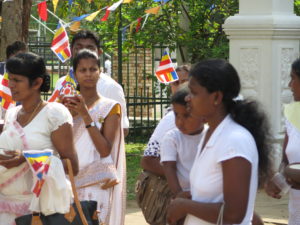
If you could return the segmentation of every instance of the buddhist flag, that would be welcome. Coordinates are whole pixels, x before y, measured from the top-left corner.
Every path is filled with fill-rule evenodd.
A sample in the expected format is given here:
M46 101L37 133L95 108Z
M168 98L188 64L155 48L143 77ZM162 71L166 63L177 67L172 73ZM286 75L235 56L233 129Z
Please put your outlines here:
M47 5L46 1L42 1L44 2L38 3L38 12L39 16L42 20L46 22L48 17L47 9Z
M41 193L42 187L45 181L45 178L48 172L50 165L50 158L53 154L53 150L30 150L26 151L23 151L23 154L33 173L35 182L32 188L32 192L37 196L35 197L39 197L40 193Z
M68 36L66 31L63 25L59 22L58 25L56 32L55 32L53 40L51 45L51 49L63 63L71 57L71 53L70 48Z
M156 71L156 76L161 83L170 83L175 81L179 79L177 74L173 66L173 64L170 57L167 52L166 50L163 55L160 63L159 66Z
M77 84L72 68L69 73L62 82L61 84L57 85L57 86L53 92L53 93L49 99L48 98L48 102L53 102L58 100L58 96L59 97L62 95L72 95L76 94L76 88Z
M15 103L12 99L11 92L8 84L9 82L8 77L8 73L4 73L3 77L0 84L0 94L1 102L0 102L2 107L6 110L8 109L10 105L14 105Z

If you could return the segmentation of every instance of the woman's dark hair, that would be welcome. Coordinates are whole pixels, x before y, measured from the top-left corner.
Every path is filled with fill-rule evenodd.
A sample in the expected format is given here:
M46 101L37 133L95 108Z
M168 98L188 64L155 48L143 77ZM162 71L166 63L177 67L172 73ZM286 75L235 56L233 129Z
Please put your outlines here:
M94 52L88 49L83 49L79 51L77 55L73 58L72 64L74 73L75 73L79 63L81 59L95 59L97 62L98 67L100 68L100 61L98 55Z
M239 94L241 86L238 74L234 67L227 61L220 59L209 59L201 62L195 65L190 72L190 74L199 84L207 89L211 93L217 91L223 92L223 103L227 111L236 122L246 128L251 133L255 140L259 156L259 165L260 183L261 185L269 173L269 155L272 149L269 123L265 114L260 108L259 104L255 101L247 100L234 100Z
M293 62L291 68L292 66L292 70L300 79L300 58L297 59Z
M185 97L189 94L189 90L187 86L188 85L182 84L185 86L180 87L179 90L176 91L171 97L171 104L179 104L185 106L187 105L187 103L185 99Z
M43 79L43 82L40 88L40 91L44 92L48 92L50 89L50 77L48 73L46 71L46 67L43 58L35 54L30 52L25 52L27 53L20 53L14 56L7 60L6 64L6 68L9 74L10 73L20 75L27 77L29 80L30 87L33 83L39 77Z

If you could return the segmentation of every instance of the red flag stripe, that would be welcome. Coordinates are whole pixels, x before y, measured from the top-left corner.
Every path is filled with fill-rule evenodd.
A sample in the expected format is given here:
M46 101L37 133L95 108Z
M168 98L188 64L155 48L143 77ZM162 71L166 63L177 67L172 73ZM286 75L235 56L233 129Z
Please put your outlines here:
M2 84L4 86L8 87L9 81L6 79L2 79L1 85Z
M62 32L61 34L54 39L53 40L51 46L52 44L52 48L54 46L60 41L66 37L66 32Z
M38 10L39 16L43 21L47 21L48 16L47 11L47 5L46 1L44 1L38 4Z
M156 74L160 75L163 74L172 72L175 70L172 68L168 68L163 70L157 71L156 70Z
M56 53L59 53L68 47L69 44L70 43L66 42L64 43L59 47L56 49L55 50Z
M171 63L171 60L170 59L166 59L168 60L161 61L159 65L161 66L166 65Z

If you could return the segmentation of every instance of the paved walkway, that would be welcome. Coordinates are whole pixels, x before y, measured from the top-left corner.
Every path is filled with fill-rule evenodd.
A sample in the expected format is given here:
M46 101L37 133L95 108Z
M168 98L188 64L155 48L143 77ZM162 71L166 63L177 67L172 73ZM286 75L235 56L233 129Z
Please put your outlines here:
M261 193L259 190L257 197L255 210L261 215L266 225L278 225L287 224L288 214L288 200L287 196L285 196L279 200L268 197L263 191ZM137 206L134 200L127 202L127 207L125 221L125 225L147 225L142 214L140 210Z

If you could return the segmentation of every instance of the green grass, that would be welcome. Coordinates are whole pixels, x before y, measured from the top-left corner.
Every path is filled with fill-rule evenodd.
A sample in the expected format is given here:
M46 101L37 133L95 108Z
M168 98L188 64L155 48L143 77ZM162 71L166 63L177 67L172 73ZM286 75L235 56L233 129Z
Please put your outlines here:
M143 154L143 152L146 146L146 144L140 143L128 143L130 144L126 144L125 149L126 147L126 153L127 173L127 200L131 200L135 199L135 185L137 178L140 173L142 169L140 165L140 160Z

